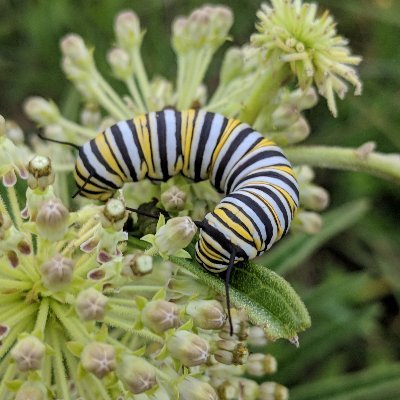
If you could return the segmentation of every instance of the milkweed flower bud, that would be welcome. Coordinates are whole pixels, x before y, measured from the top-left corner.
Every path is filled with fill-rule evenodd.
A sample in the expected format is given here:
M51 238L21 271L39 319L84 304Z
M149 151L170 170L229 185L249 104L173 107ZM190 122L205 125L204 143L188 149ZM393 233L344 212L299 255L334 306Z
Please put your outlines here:
M249 355L246 365L246 369L249 374L255 376L259 377L263 376L267 374L274 374L277 370L277 361L271 354L254 353Z
M329 193L323 188L319 186L312 184L300 185L301 200L301 204L306 208L315 211L320 211L325 210L329 203Z
M232 340L220 340L216 342L218 349L214 354L215 359L219 362L224 364L231 365L241 365L247 362L249 353L247 348L243 342L239 342Z
M188 217L178 217L171 219L156 232L155 239L155 244L160 252L169 255L173 255L185 247L189 245L197 230L197 228L193 221Z
M132 11L128 10L120 13L117 16L114 23L114 28L117 39L118 45L122 48L128 51L133 48L141 45L142 37L140 26L140 22L138 16Z
M298 120L300 115L298 108L292 105L288 104L283 104L276 108L272 115L272 125L278 129L286 128L293 124Z
M301 211L297 213L294 222L294 228L306 233L310 234L314 234L318 233L321 229L323 223L321 217L318 213L310 211Z
M174 335L169 338L167 342L167 348L171 355L173 357L182 362L182 364L188 367L204 364L208 359L210 347L207 341L201 337L189 331L182 330L174 333Z
M268 342L267 338L266 338L264 330L261 327L257 326L251 326L249 329L248 342L251 346L262 347L260 346L265 346Z
M93 288L89 288L84 290L79 293L76 299L75 307L78 314L81 319L85 321L94 320L103 320L104 316L108 299L105 295Z
M61 116L58 108L56 104L41 97L37 96L32 96L27 99L24 103L23 107L25 112L29 118L42 125L48 125L56 123L60 120Z
M209 383L196 379L192 377L188 376L179 384L178 388L180 396L180 400L218 400L217 394L215 390Z
M135 394L142 393L152 388L157 384L155 368L148 362L144 359L136 356L128 355L123 356L122 362L118 366L117 375L128 389Z
M153 271L153 257L150 256L143 253L139 253L137 254L130 254L124 257L123 264L124 266L121 272L124 276L132 277L136 276L138 277L146 275Z
M61 240L66 234L68 229L69 213L68 209L65 207L59 199L55 198L47 201L42 204L39 209L36 218L36 225L39 235L44 239L54 242Z
M154 331L154 332L161 333L169 329L176 327L180 325L179 315L179 311L178 306L174 303L168 301L162 300L157 300L148 302L142 311L142 321L144 325Z
M309 87L304 90L299 88L299 89L292 91L289 95L289 101L293 104L297 106L299 110L309 109L313 107L317 104L318 100L318 96L314 87Z
M186 308L186 313L192 317L195 325L200 328L205 329L220 329L225 324L226 316L223 307L219 301L215 300L198 300L189 302Z
M46 400L48 399L46 386L39 382L34 382L28 381L23 384L19 389L16 394L15 400Z
M260 385L259 390L259 399L262 400L288 400L289 398L289 393L288 389L284 386L274 382L265 382Z
M231 336L230 331L230 325L228 320L226 320L223 329L219 332L219 336L223 339L230 340L236 339L242 341L247 340L249 328L248 323L248 315L243 310L231 309L232 324L233 330L233 336Z
M106 229L111 227L115 231L120 231L123 227L128 217L128 213L122 200L116 199L109 199L103 209L103 211L100 215L102 227Z
M12 359L16 362L17 367L19 371L23 372L40 369L45 355L45 346L39 339L34 336L30 335L22 339L20 339L11 351L11 355Z
M71 60L73 64L81 68L85 69L89 67L93 66L93 60L91 51L87 48L82 37L76 34L68 34L63 37L60 43L61 50L64 56Z
M86 104L80 115L80 118L82 125L95 129L97 129L100 124L101 120L101 114L97 105L93 103L90 103Z
M187 197L185 192L181 190L176 186L173 186L161 194L161 202L164 207L166 211L182 211L185 207L186 197Z
M28 164L28 170L29 174L28 179L28 186L32 189L39 189L43 191L50 185L54 182L54 174L52 170L51 159L48 157L37 155L31 159Z
M73 260L64 257L57 253L53 258L44 263L41 267L42 282L45 287L50 290L57 291L64 289L65 287L69 285L72 279L73 273L74 264Z
M89 372L93 373L96 377L101 379L111 371L115 370L116 366L115 350L113 346L109 344L98 342L91 342L85 346L81 355L81 361L83 368Z
M300 116L293 124L289 126L284 130L278 133L285 138L285 144L292 144L300 142L304 140L309 136L310 132L310 128L308 123L305 118Z
M128 79L132 74L133 70L128 53L124 50L120 48L114 48L108 52L107 57L108 62L110 65L115 76L119 79L124 81Z

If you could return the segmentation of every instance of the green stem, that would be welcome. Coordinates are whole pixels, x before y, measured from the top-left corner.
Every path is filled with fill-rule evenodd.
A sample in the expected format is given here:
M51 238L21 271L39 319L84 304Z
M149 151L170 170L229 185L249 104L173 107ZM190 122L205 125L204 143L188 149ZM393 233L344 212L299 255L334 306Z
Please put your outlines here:
M10 204L16 227L18 228L22 225L21 211L18 200L14 185L12 186L7 188L7 191Z
M128 89L132 96L134 101L135 102L139 112L141 113L145 113L147 109L146 108L145 104L144 104L138 89L134 79L130 75L125 81L126 86L127 85Z
M132 51L131 56L133 67L134 73L137 79L139 86L141 92L146 106L146 112L148 109L148 99L150 92L149 82L143 63L142 58L140 54L140 47L136 46Z
M66 129L74 132L74 134L78 133L87 139L93 139L96 134L97 133L93 130L82 126L63 117L62 116L58 122L60 125Z
M49 304L56 316L68 333L72 339L80 342L84 342L90 339L90 335L83 326L78 319L70 316L66 317L66 312L60 304L54 301Z
M273 101L283 81L287 78L289 70L287 66L279 61L271 60L270 64L271 66L262 76L251 94L248 100L244 105L239 115L239 119L252 125L254 124L262 108Z
M106 316L103 321L107 324L112 326L118 328L128 331L146 340L151 342L155 342L163 344L164 342L163 338L149 331L143 329L139 330L133 328L133 323L130 321L125 321L119 318Z
M6 398L7 388L6 383L11 380L14 376L16 372L16 365L17 364L13 363L8 366L6 371L1 380L0 387L0 399L2 399Z
M400 184L400 155L384 154L375 152L363 157L358 154L356 149L335 147L319 146L297 146L284 149L286 155L291 162L296 165L300 165L305 164L316 167L364 172Z
M0 286L1 290L10 289L11 291L11 289L15 291L23 291L28 289L32 287L32 283L31 282L23 281L19 281L8 279L0 279Z
M52 345L54 349L53 359L54 363L54 376L56 384L58 395L64 400L69 400L71 399L69 390L68 385L66 373L63 361L62 353L59 334L58 330L54 323L51 330L50 328L50 338Z
M47 298L43 298L41 302L35 326L35 330L38 330L44 333L46 325L46 323L48 315L49 307L49 299Z

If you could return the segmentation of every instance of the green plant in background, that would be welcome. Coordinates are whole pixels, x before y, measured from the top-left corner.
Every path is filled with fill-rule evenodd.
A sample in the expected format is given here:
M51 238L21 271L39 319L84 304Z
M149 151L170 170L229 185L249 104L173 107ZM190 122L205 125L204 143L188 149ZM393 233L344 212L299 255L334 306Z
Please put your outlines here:
M185 237L172 255L161 244L174 228L163 225L155 232L154 222L141 217L133 222L138 237L155 233L155 250L136 237L128 237L123 228L128 216L124 205L136 207L157 197L157 206L169 211L178 225L181 218L201 219L220 199L207 183L192 184L180 176L158 186L146 181L124 187L122 199L114 199L102 206L80 199L71 205L69 177L75 159L60 146L33 140L33 151L22 144L20 128L11 122L2 120L0 170L7 189L1 207L0 334L2 339L0 370L0 398L29 398L142 399L195 398L287 399L288 391L283 385L265 381L265 376L276 371L276 359L264 352L274 349L282 366L275 380L288 384L297 383L297 374L353 335L370 331L376 320L376 308L365 306L356 320L347 293L369 287L385 291L383 282L334 273L324 285L304 297L314 316L322 315L314 336L306 337L299 354L291 346L267 345L267 339L285 338L297 343L297 334L309 326L309 315L294 291L281 276L257 264L247 263L232 274L232 302L239 311L234 312L235 336L229 336L220 295L224 293L222 280L203 271L192 259L179 257L194 254L190 245L185 254L178 250L187 245ZM285 147L285 153L295 165L301 193L301 208L293 225L293 235L259 261L281 274L287 273L329 238L365 214L366 203L355 203L322 218L319 213L328 206L329 192L314 183L313 166L364 171L399 183L400 179L400 157L376 153L369 143L355 149L321 146L297 146L311 133L303 111L314 107L318 100L314 85L325 98L332 113L336 115L335 93L343 99L349 81L359 94L362 86L353 67L361 58L352 56L344 39L337 35L334 20L326 13L318 15L316 5L294 1L275 0L258 12L257 32L245 46L226 50L218 87L210 97L202 81L215 53L227 38L234 17L228 8L206 6L174 21L172 43L178 62L176 85L161 76L150 79L140 54L143 36L137 15L129 10L119 14L115 21L116 46L106 56L115 77L125 83L126 91L121 97L97 70L92 53L79 35L69 34L61 41L64 71L84 98L79 124L63 116L54 103L38 97L28 99L24 110L52 138L81 144L116 121L169 106L184 109L193 106L238 117ZM327 384L293 389L293 398L332 398L345 395L355 399L353 390L375 393L361 378L340 388ZM390 368L369 374L389 393L399 393ZM26 198L15 191L15 172L27 177L21 161L32 158L35 153L42 154L30 160ZM351 334L342 327L351 322L355 325ZM168 261L153 256L158 252ZM255 351L248 356L248 346Z

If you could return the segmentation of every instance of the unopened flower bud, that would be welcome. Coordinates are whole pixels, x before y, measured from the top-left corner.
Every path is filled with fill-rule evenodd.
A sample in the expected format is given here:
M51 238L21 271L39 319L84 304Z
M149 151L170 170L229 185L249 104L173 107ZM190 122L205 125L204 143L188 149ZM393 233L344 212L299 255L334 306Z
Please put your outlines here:
M218 340L217 343L218 350L215 352L214 356L217 361L224 364L231 365L241 365L247 362L249 353L247 348L243 342L239 342L232 340Z
M10 120L7 120L5 124L6 134L7 136L11 141L17 145L21 145L24 144L24 135L23 131L19 125L14 121ZM1 133L0 131L0 135L1 137ZM1 126L1 121L0 124ZM1 132L1 127L0 130Z
M173 186L161 194L161 202L164 207L166 211L170 212L171 211L180 211L184 209L186 200L186 193L175 186Z
M34 96L27 99L24 104L24 110L28 117L38 123L42 125L48 125L53 124L59 121L60 117L60 113L58 108L56 104L43 98L38 96Z
M23 372L40 369L45 355L45 345L36 337L31 335L19 340L11 351L11 356L15 362L19 371Z
M329 193L323 188L319 186L312 184L300 185L301 200L301 204L307 209L315 211L320 211L325 210L329 203Z
M258 347L265 346L268 342L267 338L266 338L264 330L261 327L257 326L251 326L249 328L248 343L252 346Z
M118 199L109 199L103 209L103 212L100 214L102 227L106 229L111 227L115 231L120 231L123 227L128 217L128 213L123 202Z
M124 275L130 277L134 277L134 276L138 277L146 275L153 271L153 257L150 256L143 253L136 254L130 254L124 257L123 262L124 266L121 272Z
M74 263L71 259L62 257L60 254L56 254L53 258L44 263L41 267L42 282L45 287L50 290L58 291L63 289L70 284L73 274Z
M0 210L0 239L4 239L5 232L13 225L11 219L7 214L3 213Z
M180 400L218 400L218 396L214 389L209 383L196 379L192 377L188 376L179 384L178 388L180 396Z
M310 128L308 123L304 117L299 117L296 122L289 126L283 131L278 133L285 138L285 144L292 144L297 143L304 140L309 136L310 132Z
M75 305L78 314L80 318L85 321L94 320L103 320L104 316L108 299L105 295L93 288L89 288L80 292L77 297Z
M155 244L160 252L169 255L173 255L181 249L189 245L197 230L197 228L193 221L188 217L178 217L171 219L156 232L155 239Z
M245 311L232 308L231 311L231 315L233 331L233 337L230 333L231 328L228 320L226 320L223 329L219 332L219 336L223 339L230 340L236 339L242 341L246 340L248 336L248 316Z
M304 166L295 167L296 178L300 184L304 182L304 183L308 183L312 181L314 179L315 175L315 174L312 168L306 165L302 165Z
M318 100L318 96L314 87L309 87L304 90L300 88L290 93L289 98L291 103L297 106L299 110L303 110L312 108L317 104Z
M130 355L123 356L123 358L117 369L117 375L128 389L135 394L142 393L152 388L157 384L156 377L156 369L148 362L144 358Z
M67 58L71 60L73 64L81 68L91 67L92 63L92 55L90 51L86 46L83 39L79 35L75 34L68 34L61 39L60 45L63 55Z
M133 71L128 53L124 50L120 48L115 48L110 50L107 55L107 59L111 67L114 74L117 78L122 80L126 80L132 75Z
M296 122L299 118L299 112L296 106L287 104L283 104L278 107L272 114L272 120L273 126L279 129L287 128Z
M323 223L321 217L318 213L309 211L301 211L296 214L294 228L306 233L310 234L314 234L318 233L321 229Z
M87 103L81 113L80 118L82 125L98 130L97 129L101 121L101 114L99 108L96 104L91 103Z
M179 311L178 306L174 303L168 301L162 300L157 300L148 302L142 311L142 321L144 325L154 331L154 332L161 333L169 329L179 326L180 322L179 317Z
M223 307L219 301L215 300L198 300L189 302L186 308L187 314L191 316L195 325L200 328L205 329L219 329L223 327L226 319L226 315L224 311Z
M54 242L61 240L67 232L68 228L69 212L59 199L55 198L47 201L42 204L39 209L36 218L36 225L39 235L44 239Z
M39 382L31 381L27 381L20 387L15 396L15 400L47 400L48 398L47 393L47 389L43 383Z
M277 370L277 361L271 354L254 353L249 355L246 367L247 372L251 375L259 377L263 376L267 374L274 374Z
M182 362L182 364L188 367L204 364L208 359L210 347L207 341L201 337L189 331L182 330L174 333L174 334L167 342L167 348L171 355L173 357Z
M111 371L115 370L116 366L115 350L113 346L109 344L98 342L91 342L85 346L81 355L81 361L83 368L89 372L93 373L96 377L101 379Z
M122 12L118 14L115 20L114 27L115 32L119 46L126 50L129 50L141 44L142 36L140 26L140 22L138 16L132 11L128 10Z
M284 386L274 382L265 382L260 385L259 390L259 399L262 400L288 400L289 398L289 393L288 389Z
M39 188L42 192L50 185L54 182L54 174L52 171L51 161L50 158L43 156L39 156L37 155L29 161L28 166L28 173L29 171L28 180L28 185L31 189L35 189Z

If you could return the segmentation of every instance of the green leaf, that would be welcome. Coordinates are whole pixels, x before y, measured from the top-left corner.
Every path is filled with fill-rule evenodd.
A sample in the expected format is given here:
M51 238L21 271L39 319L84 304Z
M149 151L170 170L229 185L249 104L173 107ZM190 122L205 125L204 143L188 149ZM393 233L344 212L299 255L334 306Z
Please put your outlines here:
M267 265L280 274L285 274L293 269L304 261L316 251L321 246L331 238L350 227L368 211L368 202L364 200L358 200L344 205L323 215L323 225L321 231L315 235L310 235L303 233L298 233L287 238L271 250L266 253L257 260L261 265Z
M296 387L290 391L290 396L291 400L317 400L321 399L328 400L364 400L387 399L396 399L400 398L400 363L392 363L371 368L358 373L348 374L320 380L309 384L306 384Z
M230 293L231 303L236 307L244 309L248 314L251 322L264 327L267 336L272 340L283 338L290 340L295 339L298 333L308 328L311 324L309 315L302 301L287 281L269 269L248 261L240 267L236 267L232 273ZM170 260L176 264L185 268L205 284L221 295L225 295L224 281L216 274L209 273L194 261L171 256ZM130 237L128 243L137 248L145 249L147 245L138 239ZM193 255L194 249L191 245L188 250Z

